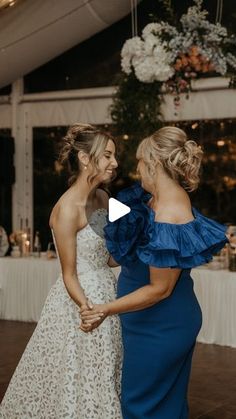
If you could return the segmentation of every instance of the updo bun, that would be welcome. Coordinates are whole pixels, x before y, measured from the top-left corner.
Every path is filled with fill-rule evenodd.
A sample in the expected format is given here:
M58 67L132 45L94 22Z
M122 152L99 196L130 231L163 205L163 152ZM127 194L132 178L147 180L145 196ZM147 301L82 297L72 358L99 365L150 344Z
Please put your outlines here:
M99 159L105 151L109 139L114 140L111 135L105 132L99 130L90 124L76 123L69 128L66 135L63 139L64 140L62 146L59 157L59 162L68 170L71 175L69 179L69 185L73 184L81 172L81 168L79 163L78 154L79 151L82 151L88 154L90 162L94 165L94 173L89 180L92 181L99 171L98 167L98 163Z
M200 180L199 173L203 153L200 146L193 140L188 140L184 131L176 127L169 126L161 128L152 135L143 140L140 144L137 151L137 160L142 158L147 165L150 176L155 176L157 164L160 164L169 176L180 184L183 188L189 192L194 191L198 186Z

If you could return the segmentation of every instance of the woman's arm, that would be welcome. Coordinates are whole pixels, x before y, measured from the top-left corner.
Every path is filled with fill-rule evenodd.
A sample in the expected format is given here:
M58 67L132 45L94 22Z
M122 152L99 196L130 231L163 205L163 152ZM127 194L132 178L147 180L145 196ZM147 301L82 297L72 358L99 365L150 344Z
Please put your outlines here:
M99 305L95 305L93 309L89 311L87 310L81 310L81 318L83 323L96 324L97 326L97 315L103 315L103 319L107 316L122 313L136 311L150 307L171 295L182 269L160 268L150 267L150 283L127 295L111 302Z
M112 256L110 256L107 263L109 267L116 267L120 266L119 263L118 264Z
M79 307L88 307L87 299L77 277L76 264L76 241L78 221L78 213L74 211L74 213L70 207L66 208L60 208L57 212L57 214L53 222L53 231L55 238L61 266L63 279L67 290L70 296Z

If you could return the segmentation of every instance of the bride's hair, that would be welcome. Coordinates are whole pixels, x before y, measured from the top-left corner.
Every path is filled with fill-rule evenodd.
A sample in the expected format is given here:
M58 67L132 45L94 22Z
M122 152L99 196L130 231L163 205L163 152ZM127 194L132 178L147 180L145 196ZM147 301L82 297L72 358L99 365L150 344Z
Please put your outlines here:
M63 142L59 157L59 162L66 167L71 175L68 182L70 187L74 183L81 171L81 166L78 157L78 152L81 151L85 152L89 157L90 162L94 168L94 172L88 179L88 181L92 182L99 172L98 163L106 148L108 141L111 140L115 143L114 138L108 133L104 132L89 124L75 123L68 130L63 140Z
M150 176L155 176L157 164L160 164L168 175L174 180L178 182L184 189L190 192L196 190L200 181L199 174L203 152L200 146L193 140L188 140L185 132L177 127L167 126L160 129L150 136L146 138L139 144L136 155L138 160L142 158L146 165Z

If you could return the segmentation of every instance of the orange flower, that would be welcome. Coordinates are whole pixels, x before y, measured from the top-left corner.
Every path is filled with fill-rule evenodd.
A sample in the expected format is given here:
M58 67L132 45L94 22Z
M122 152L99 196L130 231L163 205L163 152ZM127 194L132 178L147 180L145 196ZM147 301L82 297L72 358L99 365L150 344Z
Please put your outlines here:
M190 55L195 56L197 56L199 53L199 48L196 46L192 46L190 49Z
M182 65L184 67L188 66L189 62L187 57L188 56L184 55L181 57Z
M197 65L199 62L199 58L197 56L191 55L189 58L190 64L193 66Z
M202 72L205 73L209 72L209 64L205 63L207 64L203 64L202 67Z
M214 67L213 63L210 62L209 65L209 69L210 73L211 71L215 71L215 67Z
M194 67L195 71L200 72L202 67L200 63L196 64Z
M176 62L174 66L175 70L177 70L177 71L181 69L182 67L182 63L181 59L177 58Z
M204 63L208 63L209 62L209 58L205 56L201 55L201 61Z

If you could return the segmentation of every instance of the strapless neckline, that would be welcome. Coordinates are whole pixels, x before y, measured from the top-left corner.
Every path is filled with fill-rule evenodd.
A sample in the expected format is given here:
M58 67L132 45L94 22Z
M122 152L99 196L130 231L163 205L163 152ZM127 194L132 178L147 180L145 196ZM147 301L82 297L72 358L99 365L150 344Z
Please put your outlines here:
M90 228L96 235L98 234L94 231L89 222L86 225L79 230L77 231L76 236L80 235L78 234L80 233L87 229L87 227L91 227ZM90 219L93 217L94 217L95 214L99 212L105 212L107 215L107 209L105 208L98 208L92 212ZM51 226L51 231L54 238L54 232L52 227Z
M90 221L92 218L96 213L101 212L101 213L105 212L107 215L107 209L105 208L99 208L94 211L93 212L90 217ZM91 230L97 235L97 234L91 226L89 221L86 225L79 230L77 232L77 237L78 235L78 234L82 232L88 227L90 227Z

